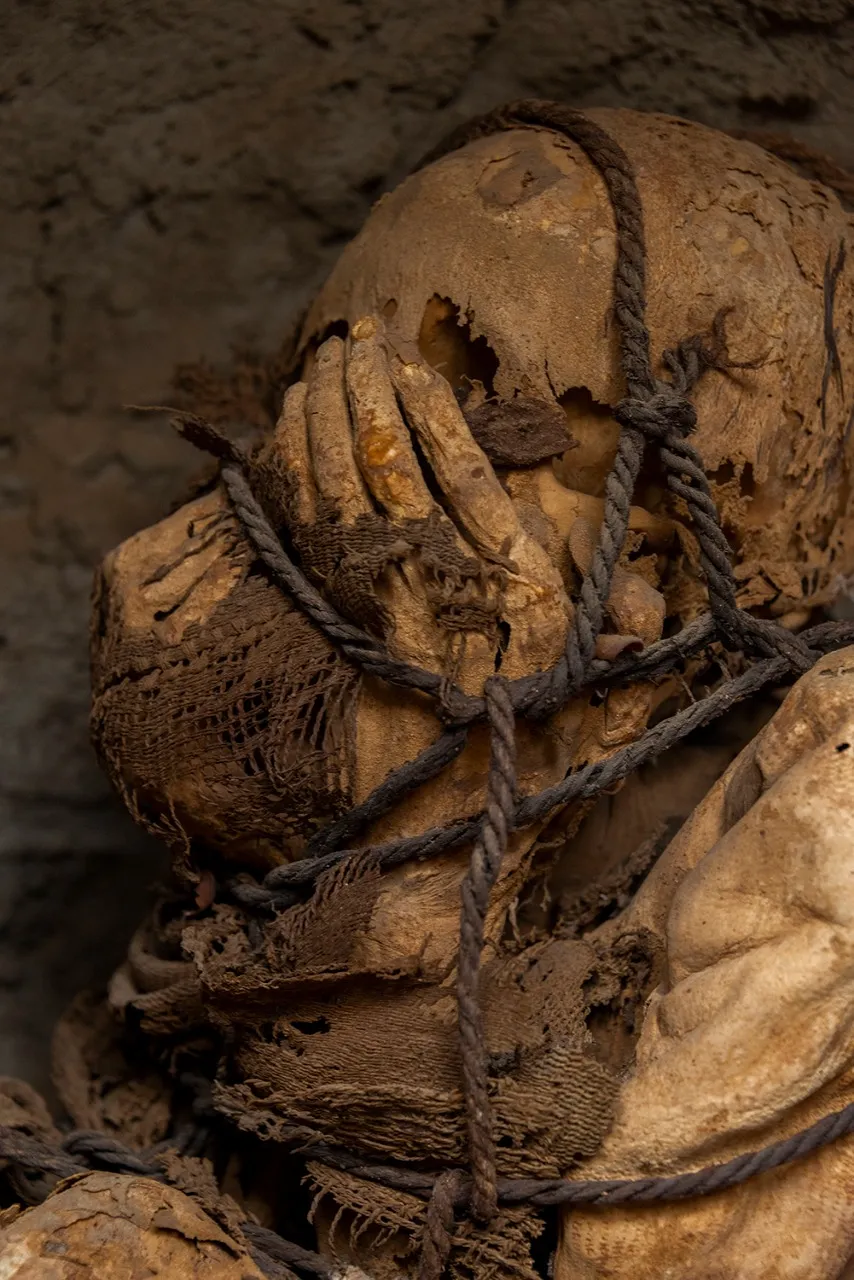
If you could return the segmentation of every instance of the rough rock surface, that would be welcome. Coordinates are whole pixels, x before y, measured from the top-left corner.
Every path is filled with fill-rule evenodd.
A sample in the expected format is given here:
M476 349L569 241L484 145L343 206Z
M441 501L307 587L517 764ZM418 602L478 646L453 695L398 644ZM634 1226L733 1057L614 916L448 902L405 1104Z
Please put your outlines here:
M98 775L86 742L86 634L90 568L107 548L159 516L197 464L160 421L127 416L121 405L165 398L173 365L202 355L217 361L234 345L273 349L364 217L372 200L453 123L520 93L670 111L720 126L786 131L854 167L854 4L847 0L551 0L475 0L464 6L441 0L414 7L405 0L178 1L10 0L0 20L5 57L0 73L0 352L5 401L0 426L0 610L0 715L0 1069L43 1081L47 1029L70 993L109 969L141 908L159 854L134 831Z

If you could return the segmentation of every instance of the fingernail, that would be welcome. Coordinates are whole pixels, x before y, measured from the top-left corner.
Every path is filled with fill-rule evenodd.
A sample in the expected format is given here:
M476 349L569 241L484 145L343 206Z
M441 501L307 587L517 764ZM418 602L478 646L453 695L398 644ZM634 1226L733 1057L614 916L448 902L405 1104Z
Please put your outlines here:
M378 325L376 319L371 316L365 316L356 321L352 328L351 333L352 339L355 341L365 340L375 336L378 330Z

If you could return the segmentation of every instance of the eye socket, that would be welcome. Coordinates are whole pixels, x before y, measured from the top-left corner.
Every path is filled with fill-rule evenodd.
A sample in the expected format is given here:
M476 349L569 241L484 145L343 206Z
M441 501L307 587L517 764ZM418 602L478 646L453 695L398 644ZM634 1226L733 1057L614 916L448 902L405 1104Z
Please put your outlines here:
M486 396L494 394L494 378L500 362L484 336L472 337L471 319L462 319L460 307L449 298L433 295L426 305L420 328L418 343L420 354L425 361L446 378L461 401L465 400L474 386L478 385Z

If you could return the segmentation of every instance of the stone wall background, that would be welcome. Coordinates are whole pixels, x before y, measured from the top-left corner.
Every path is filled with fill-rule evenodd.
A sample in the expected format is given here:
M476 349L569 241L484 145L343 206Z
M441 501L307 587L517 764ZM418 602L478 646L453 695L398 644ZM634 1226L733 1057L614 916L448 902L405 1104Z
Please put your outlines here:
M174 365L203 356L216 362L234 345L272 350L380 192L451 126L510 97L529 95L669 111L719 126L782 129L854 168L854 4L848 0L467 0L134 0L5 0L0 22L0 387L0 724L0 1069L45 1084L49 1026L72 993L110 972L157 872L160 852L136 832L100 777L88 747L86 641L91 566L112 544L158 517L197 463L161 422L127 416L121 405L165 397Z

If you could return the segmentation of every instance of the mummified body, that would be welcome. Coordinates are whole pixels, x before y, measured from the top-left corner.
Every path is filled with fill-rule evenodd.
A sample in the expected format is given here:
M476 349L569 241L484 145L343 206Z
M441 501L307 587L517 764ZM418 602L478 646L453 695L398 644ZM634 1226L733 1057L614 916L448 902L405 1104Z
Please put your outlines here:
M116 1004L135 1007L151 1035L173 1034L188 1006L228 1034L215 1102L246 1130L284 1141L296 1130L387 1160L465 1161L452 984L465 851L380 875L369 863L322 877L309 900L251 928L244 908L210 899L212 879L302 856L313 830L344 813L437 736L435 716L418 698L356 676L258 567L221 490L217 486L109 556L101 576L94 645L96 743L135 816L171 841L180 878L199 884L204 913L182 928L187 961L171 988L141 990L131 966L115 989ZM288 390L275 432L254 453L254 486L313 578L341 610L384 637L392 651L478 692L496 667L509 678L552 666L562 649L580 573L587 569L618 431L608 409L621 397L611 306L616 237L603 180L571 141L533 128L480 139L424 170L383 200L338 265L305 322L299 379ZM851 223L833 196L752 147L682 122L609 111L592 113L622 144L635 166L647 224L650 328L654 353L701 332L712 365L695 392L697 436L737 559L741 603L796 626L835 594L854 561L849 438L854 355ZM655 926L635 910L577 938L552 914L544 936L520 934L519 913L555 855L571 866L582 812L576 807L544 827L515 832L489 909L483 995L501 1170L518 1174L561 1175L594 1158L606 1173L668 1172L713 1158L715 1141L645 1149L623 1135L631 1098L640 1098L628 1128L643 1133L643 1073L634 1038L649 1056L647 1024L623 1016L678 984L665 903ZM654 466L642 471L601 655L649 644L705 608L695 540ZM620 689L519 732L520 788L532 793L636 738L674 686ZM420 1207L315 1164L319 1226L345 1212L324 1247L348 1250L346 1226L374 1223L353 1248L372 1272L399 1272L415 1249ZM643 1246L653 1275L659 1242L690 1209L639 1217L624 1255L627 1219L617 1214L571 1218L558 1255L558 1276L629 1276ZM455 764L362 835L365 843L414 833L479 809L486 777L486 738L476 732ZM535 1217L514 1209L484 1230L463 1226L451 1269L484 1275L501 1262L528 1273ZM813 1089L795 1070L746 1124L742 1149L762 1144ZM726 1012L710 994L687 1019L691 1035ZM738 949L755 946L754 922L726 905ZM669 1275L697 1276L688 1230ZM714 1231L739 1236L738 1192ZM712 993L720 952L712 948L697 962ZM655 1086L681 1100L678 1062ZM772 1223L776 1182L768 1179L762 1213ZM836 1273L789 1268L786 1277ZM691 1088L712 1088L699 1071Z

